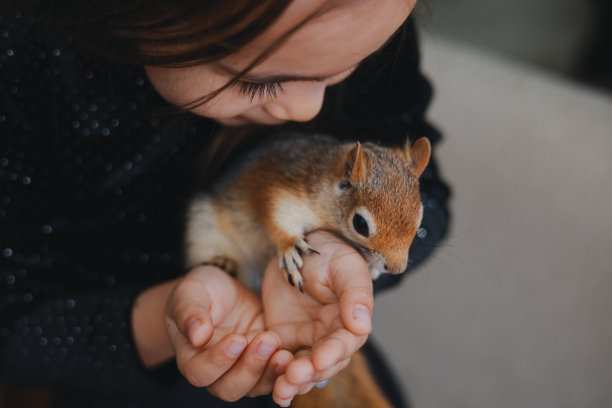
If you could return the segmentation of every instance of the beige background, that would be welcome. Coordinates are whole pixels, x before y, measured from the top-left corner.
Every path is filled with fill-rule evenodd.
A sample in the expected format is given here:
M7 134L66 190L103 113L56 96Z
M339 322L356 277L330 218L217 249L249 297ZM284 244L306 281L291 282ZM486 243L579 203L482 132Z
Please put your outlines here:
M437 36L424 36L424 66L437 91L430 114L431 120L443 130L446 139L437 149L442 170L454 190L452 205L454 220L448 240L428 264L396 289L377 298L374 335L397 371L416 408L463 407L552 407L612 408L612 95L582 87L554 74Z

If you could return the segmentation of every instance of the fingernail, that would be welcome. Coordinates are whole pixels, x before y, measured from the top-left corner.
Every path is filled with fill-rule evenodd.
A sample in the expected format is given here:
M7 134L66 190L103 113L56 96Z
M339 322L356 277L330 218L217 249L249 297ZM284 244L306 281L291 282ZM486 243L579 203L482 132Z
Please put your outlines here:
M353 310L353 314L356 319L357 319L365 325L370 326L371 324L371 318L370 313L368 308L363 305L356 305Z
M258 346L256 353L258 357L263 358L267 358L271 356L274 351L276 347L275 346L264 343L263 343Z
M244 342L240 341L232 341L228 347L227 348L227 354L231 357L236 357L241 354L246 345Z
M188 322L187 327L188 337L192 343L195 343L198 329L202 326L202 321L197 318L193 318Z
M323 388L328 384L329 380L323 380L325 381L318 382L314 385L318 388Z

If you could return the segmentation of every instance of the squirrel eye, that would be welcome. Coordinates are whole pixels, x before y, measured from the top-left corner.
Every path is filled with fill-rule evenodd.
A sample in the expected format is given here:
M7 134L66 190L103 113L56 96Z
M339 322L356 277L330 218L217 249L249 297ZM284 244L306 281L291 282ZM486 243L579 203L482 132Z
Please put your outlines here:
M355 213L353 217L353 226L357 232L365 237L369 237L369 229L368 224L364 217L357 213Z

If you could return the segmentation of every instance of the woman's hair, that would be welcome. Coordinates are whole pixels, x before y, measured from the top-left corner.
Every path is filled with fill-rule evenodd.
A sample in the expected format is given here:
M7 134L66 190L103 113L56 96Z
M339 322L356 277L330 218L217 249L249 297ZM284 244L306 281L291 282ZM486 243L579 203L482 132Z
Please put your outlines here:
M22 0L14 2L20 8L40 19L43 24L55 24L70 34L82 45L98 54L109 57L121 63L170 67L191 66L218 60L234 53L269 27L290 4L291 0Z
M292 0L20 0L13 0L19 7L45 24L53 24L66 31L83 46L96 53L121 63L166 67L187 67L216 61L235 53L262 33L275 22L290 4ZM314 18L336 6L338 0L329 0L325 4L303 19L274 42L222 87L179 108L189 110L206 103L237 82L245 74L264 60L279 47L294 33Z

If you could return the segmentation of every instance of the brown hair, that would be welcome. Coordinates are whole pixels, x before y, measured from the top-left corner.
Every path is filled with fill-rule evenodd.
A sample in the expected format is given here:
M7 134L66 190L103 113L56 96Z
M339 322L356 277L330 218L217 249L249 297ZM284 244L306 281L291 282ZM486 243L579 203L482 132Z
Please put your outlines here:
M22 0L18 6L30 14L67 31L82 45L96 53L121 63L167 67L187 67L217 61L238 51L273 24L291 3L290 0L48 0ZM237 82L239 78L260 63L279 47L294 33L314 18L336 6L337 0L331 0L298 23L265 50L242 71L220 88L180 107L189 110L206 103Z
M18 6L47 23L55 24L72 34L76 40L88 49L122 63L175 67L197 65L221 59L235 52L269 27L292 2L288 0L75 0L22 0Z

